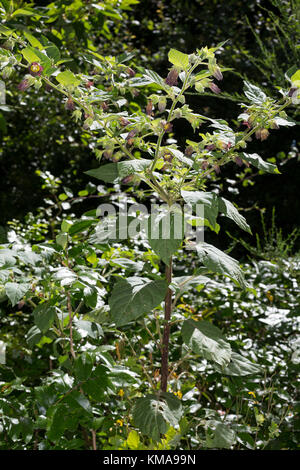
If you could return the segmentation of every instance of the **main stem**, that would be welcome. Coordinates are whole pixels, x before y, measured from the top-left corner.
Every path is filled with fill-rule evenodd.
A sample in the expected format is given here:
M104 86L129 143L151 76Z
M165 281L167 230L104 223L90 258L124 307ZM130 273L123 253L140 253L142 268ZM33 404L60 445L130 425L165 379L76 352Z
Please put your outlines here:
M172 292L169 287L165 299L165 307L164 324L164 328L162 342L162 348L161 371L161 391L165 392L167 391L168 375L169 375L168 368L169 338L170 340L170 321L172 309ZM172 280L172 258L170 258L169 265L166 265L166 279L169 285Z

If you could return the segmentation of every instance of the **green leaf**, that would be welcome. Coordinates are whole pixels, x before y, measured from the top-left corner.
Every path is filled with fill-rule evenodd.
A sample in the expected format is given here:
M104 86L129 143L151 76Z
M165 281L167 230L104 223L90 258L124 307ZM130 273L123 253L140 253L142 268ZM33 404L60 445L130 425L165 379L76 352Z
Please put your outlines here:
M128 226L135 218L130 216L126 217L117 217L113 216L111 217L107 217L97 224L94 232L89 239L89 243L93 244L98 243L107 243L112 241L116 241L123 240L128 238Z
M266 162L257 154L256 153L252 154L243 153L243 159L245 160L254 166L259 169L267 172L270 173L280 174L280 173L276 165L271 164Z
M222 374L232 376L241 376L254 375L258 375L262 373L261 367L253 363L240 354L232 352L230 363L223 369L217 366L215 366L218 371Z
M292 83L294 83L298 81L300 81L300 69L296 71L291 77L291 79Z
M139 160L133 160L103 165L96 169L88 170L85 174L96 178L105 182L113 183L118 177L122 179L129 175L144 171L152 162L149 160L141 159Z
M68 235L65 233L59 233L56 237L56 243L62 247L64 249L66 248L68 241Z
M191 205L193 210L197 212L197 206L204 206L204 218L208 220L209 223L213 230L217 230L217 223L216 221L219 209L219 205L218 198L216 194L212 192L196 191L186 191L182 190L181 194L183 198L186 203ZM200 214L202 216L201 211Z
M60 52L58 48L54 45L51 45L47 47L46 46L45 51L48 57L52 59L54 62L55 63L59 61L60 59Z
M138 427L140 431L150 437L155 441L160 440L160 434L166 434L170 426L177 427L182 415L182 407L180 401L170 393L162 392L159 396L151 395L138 399L133 409L133 419L134 425Z
M200 242L196 248L201 261L209 270L221 274L226 275L230 277L242 287L247 287L244 278L243 273L237 261L226 254L212 245L204 242Z
M86 230L93 224L98 221L96 220L98 219L88 219L84 220L84 219L74 223L69 230L70 237L78 233L82 232Z
M99 364L96 368L92 373L88 380L82 385L83 391L90 397L98 402L102 401L105 397L104 393L106 389L109 385L111 386L110 382L109 382L107 369L102 365Z
M173 49L171 49L168 54L169 61L178 68L186 70L189 66L189 56L177 50Z
M102 327L98 324L85 320L78 320L74 321L74 327L80 335L82 339L88 336L92 338L97 339L102 336L103 336L103 332Z
M32 47L37 48L40 50L44 49L43 45L41 44L39 40L34 37L31 33L24 31L23 33L26 38L30 43Z
M12 250L6 249L0 249L0 264L1 268L6 267L10 267L16 264L16 261L15 254Z
M90 376L92 372L93 366L93 359L91 355L85 352L78 357L76 357L74 364L74 373L78 381L83 381L87 380Z
M66 87L74 86L74 87L78 86L81 82L80 80L76 78L76 77L72 72L67 70L68 71L61 72L56 76L56 80L61 84Z
M34 310L33 312L34 318L34 322L41 332L46 332L52 325L56 317L56 311L55 307L51 306L50 306L48 302L44 303L40 303Z
M245 218L241 215L233 204L229 201L223 198L219 198L219 211L232 220L241 228L251 234L252 234L250 226L247 223Z
M244 93L247 98L252 102L256 104L260 104L264 102L267 98L266 94L258 87L246 81L244 81Z
M206 446L209 448L219 448L230 449L232 445L236 442L236 436L234 430L227 425L216 421L211 421L207 423L209 428L206 433Z
M132 277L117 282L112 292L109 302L112 317L117 326L122 326L136 319L142 315L149 313L162 302L166 294L167 288L167 283L162 280L158 280L152 281L146 278Z
M29 46L21 50L21 52L24 57L27 61L28 63L37 62L39 63L46 69L51 66L51 62L49 58L38 49Z
M138 432L134 430L130 431L130 432L126 441L127 445L128 446L130 450L136 450L138 449L140 444L140 440Z
M174 291L176 295L181 294L187 291L191 288L195 288L199 286L200 285L204 285L210 281L211 281L211 279L205 276L200 275L196 275L194 276L187 276L173 277L172 282L170 286Z
M223 336L220 330L209 322L204 320L198 322L191 319L184 321L181 331L184 343L193 350L193 352L224 367L229 363L231 356L231 349L230 345Z
M103 165L97 168L98 169L94 169L84 172L84 173L88 175L96 178L105 182L111 183L115 181L118 177L118 168L117 163L108 163L110 164Z
M184 235L185 224L182 212L175 212L171 210L150 215L146 222L148 240L151 247L158 256L163 260L165 264L169 265L171 256L178 250L182 242Z
M21 284L12 282L8 282L7 284L6 282L5 288L6 294L9 299L11 302L12 306L15 306L24 296L28 290L29 290L30 286L29 284Z

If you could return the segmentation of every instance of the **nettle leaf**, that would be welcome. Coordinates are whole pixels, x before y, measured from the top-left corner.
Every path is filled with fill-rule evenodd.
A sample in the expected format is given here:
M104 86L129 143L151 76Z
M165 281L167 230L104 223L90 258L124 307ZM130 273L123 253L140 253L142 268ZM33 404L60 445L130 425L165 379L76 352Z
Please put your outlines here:
M276 165L266 162L257 154L256 153L252 154L248 154L243 152L243 159L245 160L254 166L259 169L267 172L270 173L280 174L280 173Z
M30 285L25 283L21 284L12 282L9 282L5 284L5 291L7 296L11 302L12 306L15 306L24 296L30 288Z
M179 400L170 393L162 392L159 396L149 395L143 398L139 398L136 403L133 410L133 419L134 425L138 427L140 431L153 439L153 440L158 441L161 434L166 434L170 426L177 427L182 415L182 408L180 400Z
M220 330L209 322L204 320L198 322L191 319L184 321L181 331L184 343L193 350L193 352L224 367L229 363L231 356L231 349L230 345L223 336Z
M81 82L72 72L67 70L68 71L61 72L55 77L57 81L61 84L66 87L73 86L78 86Z
M146 222L147 235L149 243L154 252L162 259L165 264L169 265L171 256L178 250L182 242L184 236L185 224L183 212L177 212L165 210L164 212L150 215Z
M219 198L219 211L232 220L241 228L251 234L253 234L252 233L251 229L246 220L239 212L233 204L229 201L223 198Z
M47 68L51 66L51 62L49 58L39 50L34 48L30 46L26 47L21 52L23 56L27 61L28 63L37 62L41 64L44 68Z
M189 56L186 54L179 51L175 49L171 49L168 54L168 58L170 62L178 68L183 69L187 69L189 66Z
M238 353L232 352L230 363L224 368L221 368L216 365L215 367L221 374L233 376L261 375L262 371L261 367L253 363Z
M218 214L219 209L219 205L218 198L216 194L212 192L196 191L186 191L182 190L181 194L183 198L186 203L191 205L193 210L197 213L198 211L200 216L204 215L205 219L207 219L213 230L216 230L218 225L216 221ZM204 214L201 213L202 206L204 210Z
M252 102L256 104L260 104L264 102L267 98L267 95L258 87L246 81L244 81L244 93L247 98Z
M196 247L199 257L202 263L211 271L228 276L236 282L242 287L247 287L244 278L243 273L237 261L226 254L212 245L204 242L200 242Z
M105 182L113 183L118 177L122 179L129 175L144 171L151 163L151 160L142 159L137 160L133 160L103 165L96 169L88 170L85 174L96 178Z
M50 306L48 302L40 304L34 309L33 313L34 317L34 322L41 332L46 332L52 325L55 319L56 315L56 310L54 306Z
M135 277L130 277L120 281L115 285L109 300L109 304L112 317L118 327L126 324L133 320L135 320L142 315L150 312L162 302L165 297L167 289L167 283L163 280L157 280L153 281L145 278Z

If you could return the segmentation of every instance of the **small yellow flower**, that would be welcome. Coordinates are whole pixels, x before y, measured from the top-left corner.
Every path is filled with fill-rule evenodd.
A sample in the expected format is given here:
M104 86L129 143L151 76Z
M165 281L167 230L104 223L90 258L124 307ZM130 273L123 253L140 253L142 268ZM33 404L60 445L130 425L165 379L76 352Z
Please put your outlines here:
M119 419L115 422L121 427L123 426L123 420Z
M256 396L254 392L253 391L249 391L248 394L254 396L252 397L256 398Z
M176 392L174 392L175 397L176 395L180 400L182 397L182 393L180 390Z
M120 389L118 393L119 396L122 397L123 397L125 393L123 389Z

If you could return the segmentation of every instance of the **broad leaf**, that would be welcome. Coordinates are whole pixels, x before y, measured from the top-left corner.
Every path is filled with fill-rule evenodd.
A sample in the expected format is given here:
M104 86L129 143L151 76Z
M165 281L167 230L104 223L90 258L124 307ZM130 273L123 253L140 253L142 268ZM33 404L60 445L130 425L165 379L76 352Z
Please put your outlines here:
M132 277L117 282L112 292L109 302L112 317L117 326L122 326L139 317L144 314L148 314L149 313L162 302L166 294L167 288L167 283L162 280L158 280L152 281L146 278Z
M55 319L56 315L56 311L54 306L50 306L48 302L40 304L34 309L33 313L34 317L34 322L41 332L46 332L52 325Z
M156 441L160 440L160 434L165 434L170 426L177 427L182 415L182 409L181 402L171 394L163 392L160 396L150 395L144 398L139 398L136 403L133 409L133 419L134 425L138 427L141 432Z
M182 212L165 211L157 214L150 215L147 221L147 235L149 243L154 252L163 260L165 264L169 265L171 256L178 250L182 242L184 235L185 224Z
M256 153L252 154L243 153L243 159L257 168L266 172L280 174L280 173L276 165L266 162L257 154Z
M212 245L204 242L200 242L196 248L201 262L211 271L228 276L238 283L242 288L247 286L244 279L243 273L237 261L226 254Z
M232 220L241 228L251 234L251 229L249 225L247 224L246 220L239 212L233 204L229 201L223 198L219 198L219 211Z
M232 445L236 442L236 436L234 430L227 425L223 423L215 421L209 421L208 424L208 429L206 433L206 446L209 448L213 448L230 449Z
M29 290L30 286L29 284L21 284L12 282L8 282L7 284L6 282L5 288L6 294L9 299L11 302L12 306L15 306L24 296L28 290Z
M61 84L66 87L74 86L78 86L81 82L71 71L65 71L60 73L56 76L56 80Z
M217 366L215 366L218 371L219 372L225 375L236 376L258 375L262 373L262 369L258 365L253 363L238 353L232 352L230 363L223 369Z
M252 103L259 104L263 103L267 98L266 94L258 87L246 81L244 81L244 93L245 95Z
M88 175L96 178L103 181L112 183L118 178L124 178L129 175L144 171L150 164L151 160L140 159L138 160L131 160L122 162L106 164L101 166L96 169L88 170L90 171L84 172Z
M193 350L193 352L224 367L229 363L231 356L231 349L230 345L223 336L220 330L209 322L203 320L198 322L191 319L184 321L181 331L184 343Z
M171 63L176 67L180 69L187 69L189 65L189 56L177 50L173 49L171 49L168 54L168 58Z
M219 207L218 198L216 194L212 192L194 191L186 191L182 190L181 194L183 198L186 203L191 205L193 209L197 214L197 206L199 206L200 212L201 217L201 205L204 209L204 216L208 221L214 231L217 227L216 219L218 214Z

